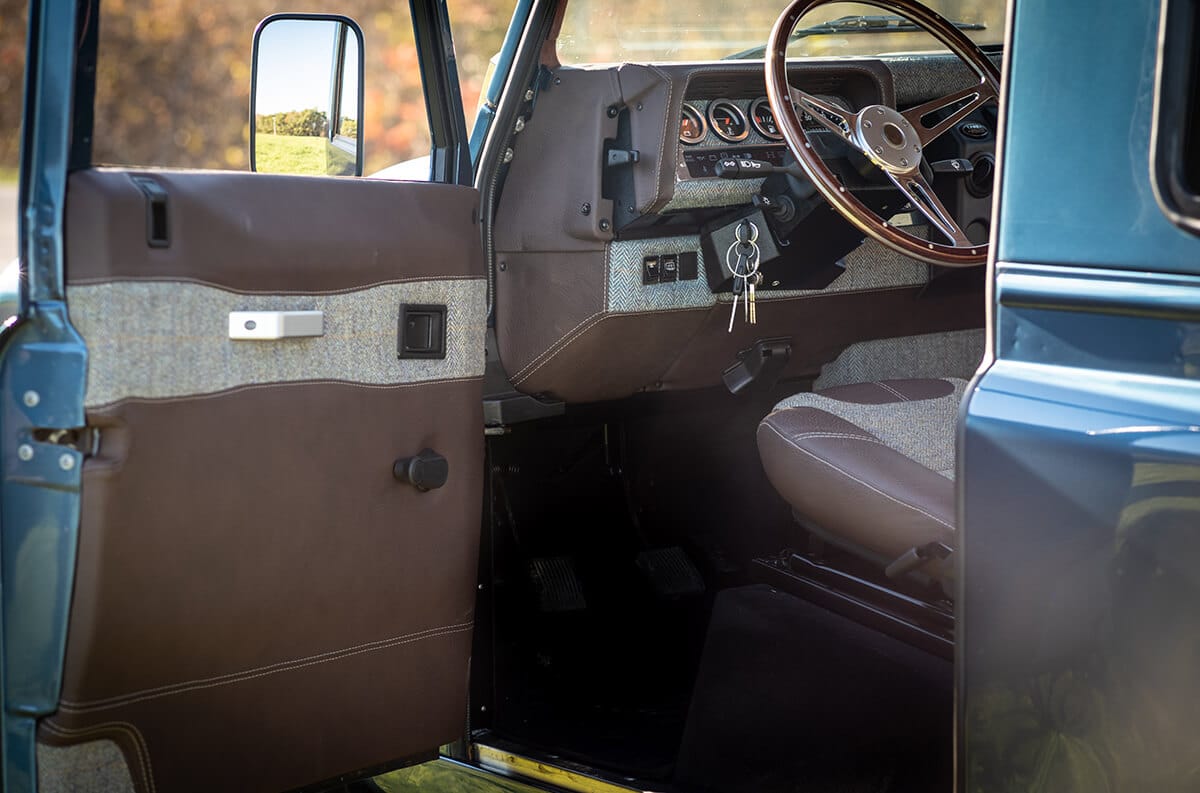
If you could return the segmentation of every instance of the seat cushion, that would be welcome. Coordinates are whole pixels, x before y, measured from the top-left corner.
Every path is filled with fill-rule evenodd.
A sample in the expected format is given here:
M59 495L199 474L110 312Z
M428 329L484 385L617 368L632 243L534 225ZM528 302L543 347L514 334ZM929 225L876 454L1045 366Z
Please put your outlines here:
M955 430L958 410L967 382L957 378L892 380L840 386L819 392L798 394L783 401L759 424L758 443L764 468L775 489L790 503L802 523L826 537L887 563L914 547L938 540L955 548ZM933 561L922 571L944 578L951 565Z

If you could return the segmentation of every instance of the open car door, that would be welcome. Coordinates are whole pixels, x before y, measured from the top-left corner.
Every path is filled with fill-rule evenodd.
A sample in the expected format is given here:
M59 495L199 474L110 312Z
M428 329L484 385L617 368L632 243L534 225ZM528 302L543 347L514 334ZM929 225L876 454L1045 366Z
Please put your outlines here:
M1171 0L1161 4L1156 0L1116 4L1085 35L1061 36L1062 20L1086 18L1096 9L1082 0L1053 3L1016 0L1006 49L1007 89L990 341L994 360L975 383L966 409L960 473L964 565L959 604L960 790L1088 791L1194 789L1199 765L1195 736L1200 723L1200 577L1200 237L1196 237L1196 201L1195 5ZM1103 101L1079 85L1097 86Z
M158 791L266 791L318 786L427 757L463 734L474 608L483 458L481 405L487 287L445 4L415 0L412 8L434 142L432 183L217 172L90 168L88 142L95 36L94 3L36 0L32 3L22 193L23 319L5 331L0 376L3 387L4 750L6 790L71 789Z

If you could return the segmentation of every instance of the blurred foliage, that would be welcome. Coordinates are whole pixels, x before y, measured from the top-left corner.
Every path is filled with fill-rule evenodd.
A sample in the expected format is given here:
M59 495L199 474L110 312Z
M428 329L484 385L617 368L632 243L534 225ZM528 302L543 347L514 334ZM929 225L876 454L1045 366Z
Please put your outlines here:
M24 0L0 0L0 182L16 179L16 169L19 163L20 123L22 112L22 93L23 89L27 7Z
M328 120L325 112L312 108L302 110L295 110L265 115L260 113L256 118L256 131L260 133L269 133L273 135L302 136L322 136L328 133Z
M265 15L285 10L344 13L360 23L365 37L365 109L363 125L366 173L428 153L430 142L408 6L388 0L242 0L226 3L197 3L186 0L102 0L94 156L96 163L202 168L248 169L250 56L254 28ZM564 62L717 58L763 43L784 0L742 4L732 25L725 0L647 0L631 5L599 0L571 0L559 44ZM490 58L500 49L515 0L449 0L464 102L470 128ZM0 174L18 163L26 4L21 0L0 0ZM810 55L928 49L920 35L893 34L809 38L790 54ZM985 22L989 29L976 40L998 42L1003 34L1004 0L928 0L939 11L965 21ZM876 8L840 3L815 11L805 24L852 13L882 13Z
M558 44L559 56L564 63L598 63L632 61L692 61L715 60L752 48L762 47L785 4L782 0L739 4L732 17L725 0L694 0L684 3L667 0L652 0L631 4L619 4L606 0L569 0ZM805 39L790 46L788 56L862 55L942 49L927 33L890 33L876 34L826 35ZM951 20L986 24L986 31L967 31L967 35L980 44L999 43L1003 40L1006 6L1005 0L922 0L927 5ZM887 15L885 10L865 4L837 2L814 10L800 19L799 28L850 15Z
M387 0L242 0L226 3L197 3L184 0L102 0L93 159L96 163L247 170L248 166L249 121L248 117L252 35L261 18L280 11L342 13L355 19L363 29L365 44L365 110L363 124L367 173L429 152L430 138L408 5ZM449 0L464 102L470 124L490 57L499 50L511 15L514 0ZM21 0L0 0L0 170L16 167L19 159L19 125L22 101L26 3Z

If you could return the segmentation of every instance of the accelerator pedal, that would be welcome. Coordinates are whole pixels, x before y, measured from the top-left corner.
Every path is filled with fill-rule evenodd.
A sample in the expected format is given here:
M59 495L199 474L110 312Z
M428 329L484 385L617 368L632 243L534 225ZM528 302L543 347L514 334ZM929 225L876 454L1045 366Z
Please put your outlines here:
M698 570L681 547L672 547L646 550L639 553L636 558L637 567L659 596L668 599L674 599L702 594L705 590L705 584Z
M582 586L571 558L565 557L538 558L531 560L529 564L530 579L538 598L540 611L547 613L558 613L585 610L587 605Z

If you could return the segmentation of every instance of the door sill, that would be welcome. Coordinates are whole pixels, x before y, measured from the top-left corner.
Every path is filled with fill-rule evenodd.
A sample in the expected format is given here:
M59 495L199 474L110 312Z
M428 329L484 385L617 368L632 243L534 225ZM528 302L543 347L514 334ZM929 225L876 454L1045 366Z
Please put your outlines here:
M626 778L619 781L606 775L600 771L555 757L541 756L531 752L517 751L500 741L490 741L486 743L471 743L469 749L470 760L484 770L507 777L528 781L551 790L573 793L664 793L665 789L644 787L634 780Z

